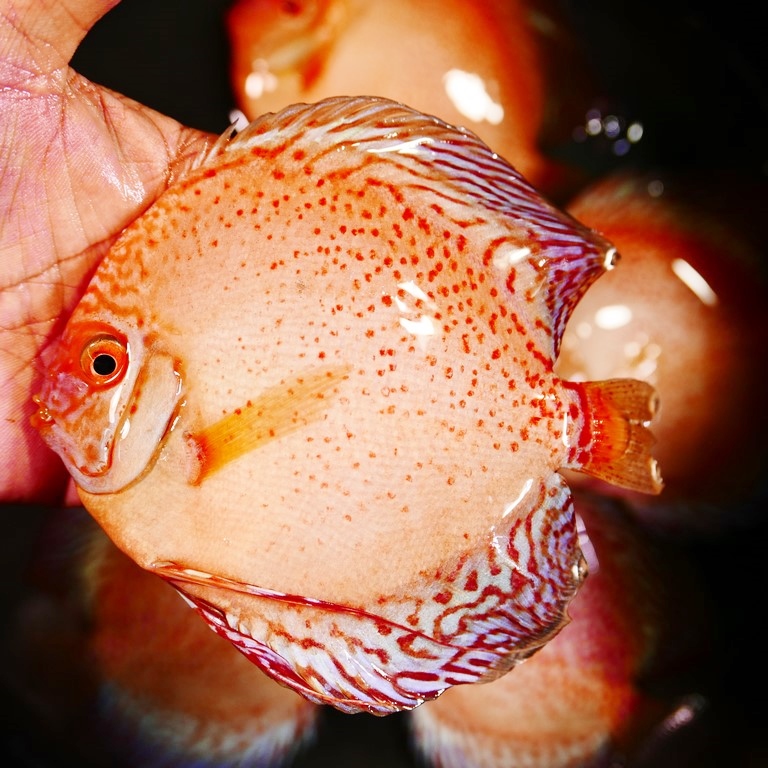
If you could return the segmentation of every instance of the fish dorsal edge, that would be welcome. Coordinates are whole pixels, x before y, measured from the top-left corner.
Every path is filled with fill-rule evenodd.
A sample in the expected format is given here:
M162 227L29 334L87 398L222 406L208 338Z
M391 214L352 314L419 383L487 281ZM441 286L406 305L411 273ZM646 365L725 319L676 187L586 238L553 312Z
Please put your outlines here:
M489 214L508 222L510 233L510 270L526 260L538 275L534 292L541 311L548 315L548 331L541 333L541 342L555 358L569 315L590 284L616 261L615 251L607 241L549 202L505 159L497 154L471 130L456 126L395 101L381 97L347 96L330 98L314 103L297 103L275 113L266 113L238 132L232 125L194 167L199 170L227 162L227 157L243 154L257 147L265 151L301 136L303 147L334 148L377 154L405 168L411 181L423 179L422 189L443 190L443 200L457 201L480 218Z

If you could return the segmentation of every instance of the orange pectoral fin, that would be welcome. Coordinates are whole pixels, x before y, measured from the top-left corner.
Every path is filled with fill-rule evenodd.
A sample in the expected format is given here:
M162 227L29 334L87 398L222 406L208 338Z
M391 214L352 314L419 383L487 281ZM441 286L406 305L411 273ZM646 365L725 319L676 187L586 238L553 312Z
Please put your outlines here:
M198 485L208 476L247 453L273 440L279 439L321 418L329 406L329 396L337 392L337 385L348 378L352 366L339 366L311 370L302 376L269 388L254 399L197 433L185 435L191 460L188 472L188 483Z
M584 421L580 435L569 459L568 467L581 471L617 486L646 493L659 494L663 486L658 465L650 453L655 439L648 425L658 409L658 399L654 388L648 383L632 379L614 379L605 381L580 383L564 382L565 386L577 395Z

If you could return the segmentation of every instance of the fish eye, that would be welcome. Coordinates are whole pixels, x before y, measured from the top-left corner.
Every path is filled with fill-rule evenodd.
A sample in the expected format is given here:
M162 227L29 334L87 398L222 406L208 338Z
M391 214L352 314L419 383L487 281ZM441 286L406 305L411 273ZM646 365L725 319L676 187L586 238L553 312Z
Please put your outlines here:
M83 348L80 359L81 369L91 384L106 384L111 383L118 379L123 373L128 360L127 345L115 336L105 334L101 334L90 339Z

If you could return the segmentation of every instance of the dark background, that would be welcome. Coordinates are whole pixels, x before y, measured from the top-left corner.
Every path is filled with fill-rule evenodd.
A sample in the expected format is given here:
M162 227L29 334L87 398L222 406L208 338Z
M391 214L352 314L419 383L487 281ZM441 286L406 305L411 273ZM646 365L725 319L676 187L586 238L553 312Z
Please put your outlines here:
M614 0L560 0L599 75L601 91L594 96L628 119L641 119L646 129L642 156L633 155L633 160L667 167L720 165L761 170L767 161L768 95L764 76L768 55L764 37L768 28L758 7L735 2L731 13L727 4L676 0L619 3ZM127 0L108 13L90 33L72 60L77 70L95 80L170 115L190 126L218 133L228 126L228 111L233 104L228 77L227 41L222 18L231 0ZM596 148L579 156L581 160L595 162L601 153Z
M757 8L750 12L740 3L709 5L679 0L625 4L605 1L565 3L601 77L599 96L618 113L645 124L645 139L631 157L634 164L703 169L738 168L763 179L768 168L768 106L763 39L766 30ZM166 113L191 126L218 133L226 128L233 103L227 73L227 43L222 22L226 0L125 0L96 26L76 55L74 65L82 74ZM722 613L716 639L716 686L711 709L677 746L643 764L643 768L665 765L768 767L764 626L765 618L766 524L754 528L730 531L716 538L690 542L689 549L700 566L700 588L710 594ZM408 750L403 716L380 719L328 712L316 745L297 761L300 768L331 765L406 768L416 765ZM0 757L11 768L94 768L64 736L54 734L1 675L3 708L0 712ZM25 591L25 562L46 509L7 508L2 546L4 573L0 603L10 613ZM596 141L562 148L585 167L602 172L622 163Z

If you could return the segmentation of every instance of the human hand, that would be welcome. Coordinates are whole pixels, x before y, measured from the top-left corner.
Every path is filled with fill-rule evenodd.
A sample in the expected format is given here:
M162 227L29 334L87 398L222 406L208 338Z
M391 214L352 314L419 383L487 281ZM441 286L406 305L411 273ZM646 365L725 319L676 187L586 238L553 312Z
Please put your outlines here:
M0 0L0 287L0 502L21 501L53 503L62 499L69 477L56 456L46 447L30 424L37 355L72 310L96 264L123 228L140 213L215 139L85 79L70 68L69 61L88 30L120 0Z

